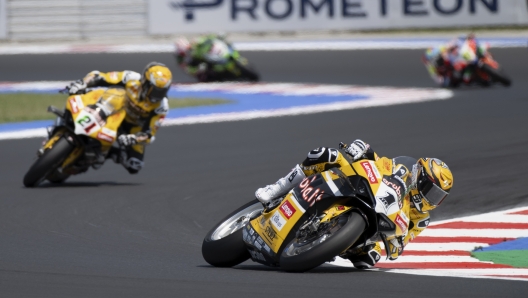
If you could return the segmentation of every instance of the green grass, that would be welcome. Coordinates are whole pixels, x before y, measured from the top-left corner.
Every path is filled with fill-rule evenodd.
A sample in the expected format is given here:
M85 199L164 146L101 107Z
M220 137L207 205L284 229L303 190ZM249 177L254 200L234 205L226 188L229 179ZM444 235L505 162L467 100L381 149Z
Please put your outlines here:
M472 256L482 261L490 261L499 264L511 265L511 266L519 268L528 268L528 250L510 250L508 251L500 251L478 252L472 252Z
M52 105L62 109L65 105L67 96L60 94L46 94L24 93L0 93L0 123L27 121L52 119L56 118L53 114L46 112L48 106ZM221 99L182 98L173 98L169 99L169 108L177 108L214 105L230 103L232 101Z

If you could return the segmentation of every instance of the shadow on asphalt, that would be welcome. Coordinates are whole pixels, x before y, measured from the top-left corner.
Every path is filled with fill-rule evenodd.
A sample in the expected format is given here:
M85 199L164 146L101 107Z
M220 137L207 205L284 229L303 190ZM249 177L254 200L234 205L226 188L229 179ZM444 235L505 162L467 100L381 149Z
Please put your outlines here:
M368 270L359 270L355 268L351 267L342 267L327 265L323 265L303 273L327 273L325 274L332 273L361 273L361 274L369 272ZM288 273L279 268L275 267L269 267L262 265L256 264L254 265L238 265L232 268L219 268L212 266L203 265L197 266L203 268L214 268L226 270L234 270L257 271L272 271L279 272Z
M90 187L113 186L139 186L143 185L141 183L111 182L101 181L103 182L75 182L53 183L49 183L43 184L35 188L39 189L50 188L59 188L82 187Z

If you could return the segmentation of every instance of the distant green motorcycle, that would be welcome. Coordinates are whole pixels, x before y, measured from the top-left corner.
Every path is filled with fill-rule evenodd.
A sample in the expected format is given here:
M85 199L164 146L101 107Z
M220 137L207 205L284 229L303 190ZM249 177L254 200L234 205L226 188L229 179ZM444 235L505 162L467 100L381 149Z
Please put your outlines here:
M190 42L186 39L182 38L176 41L175 57L179 65L185 72L194 77L200 82L245 81L255 82L259 80L259 75L249 63L247 59L243 57L235 50L231 44L221 37L211 35L201 38L194 42Z

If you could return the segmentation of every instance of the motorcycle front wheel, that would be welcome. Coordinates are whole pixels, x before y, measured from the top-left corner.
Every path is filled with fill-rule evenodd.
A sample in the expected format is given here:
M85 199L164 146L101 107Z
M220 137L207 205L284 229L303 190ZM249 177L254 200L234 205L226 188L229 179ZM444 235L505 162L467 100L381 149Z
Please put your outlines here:
M237 209L222 220L210 230L204 239L202 246L202 255L205 261L211 265L218 267L231 267L239 264L250 258L250 255L243 240L242 233L242 229L253 219L257 217L262 213L263 206L258 200L254 200Z
M321 265L326 262L329 261L355 243L364 231L366 227L366 223L362 216L354 211L337 217L325 223L320 224L318 230L307 234L302 231L297 232L296 236L284 247L280 257L280 267L284 270L290 272L303 272L314 268Z
M74 145L70 144L64 137L61 137L52 147L44 152L34 163L30 168L24 177L23 182L26 187L33 187L38 186L39 183L46 179L48 175L56 170L74 149Z

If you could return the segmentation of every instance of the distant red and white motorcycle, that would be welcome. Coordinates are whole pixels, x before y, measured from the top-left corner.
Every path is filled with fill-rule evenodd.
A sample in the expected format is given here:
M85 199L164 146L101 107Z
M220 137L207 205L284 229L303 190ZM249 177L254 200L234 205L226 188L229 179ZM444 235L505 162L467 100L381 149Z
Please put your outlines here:
M500 83L505 86L510 86L512 82L510 78L505 74L497 61L493 57L489 51L489 47L480 45L475 38L470 35L470 37L458 40L447 45L436 48L428 48L422 59L425 65L435 80L445 87L457 87L461 84L469 85L476 84L484 86L489 86L495 83Z

